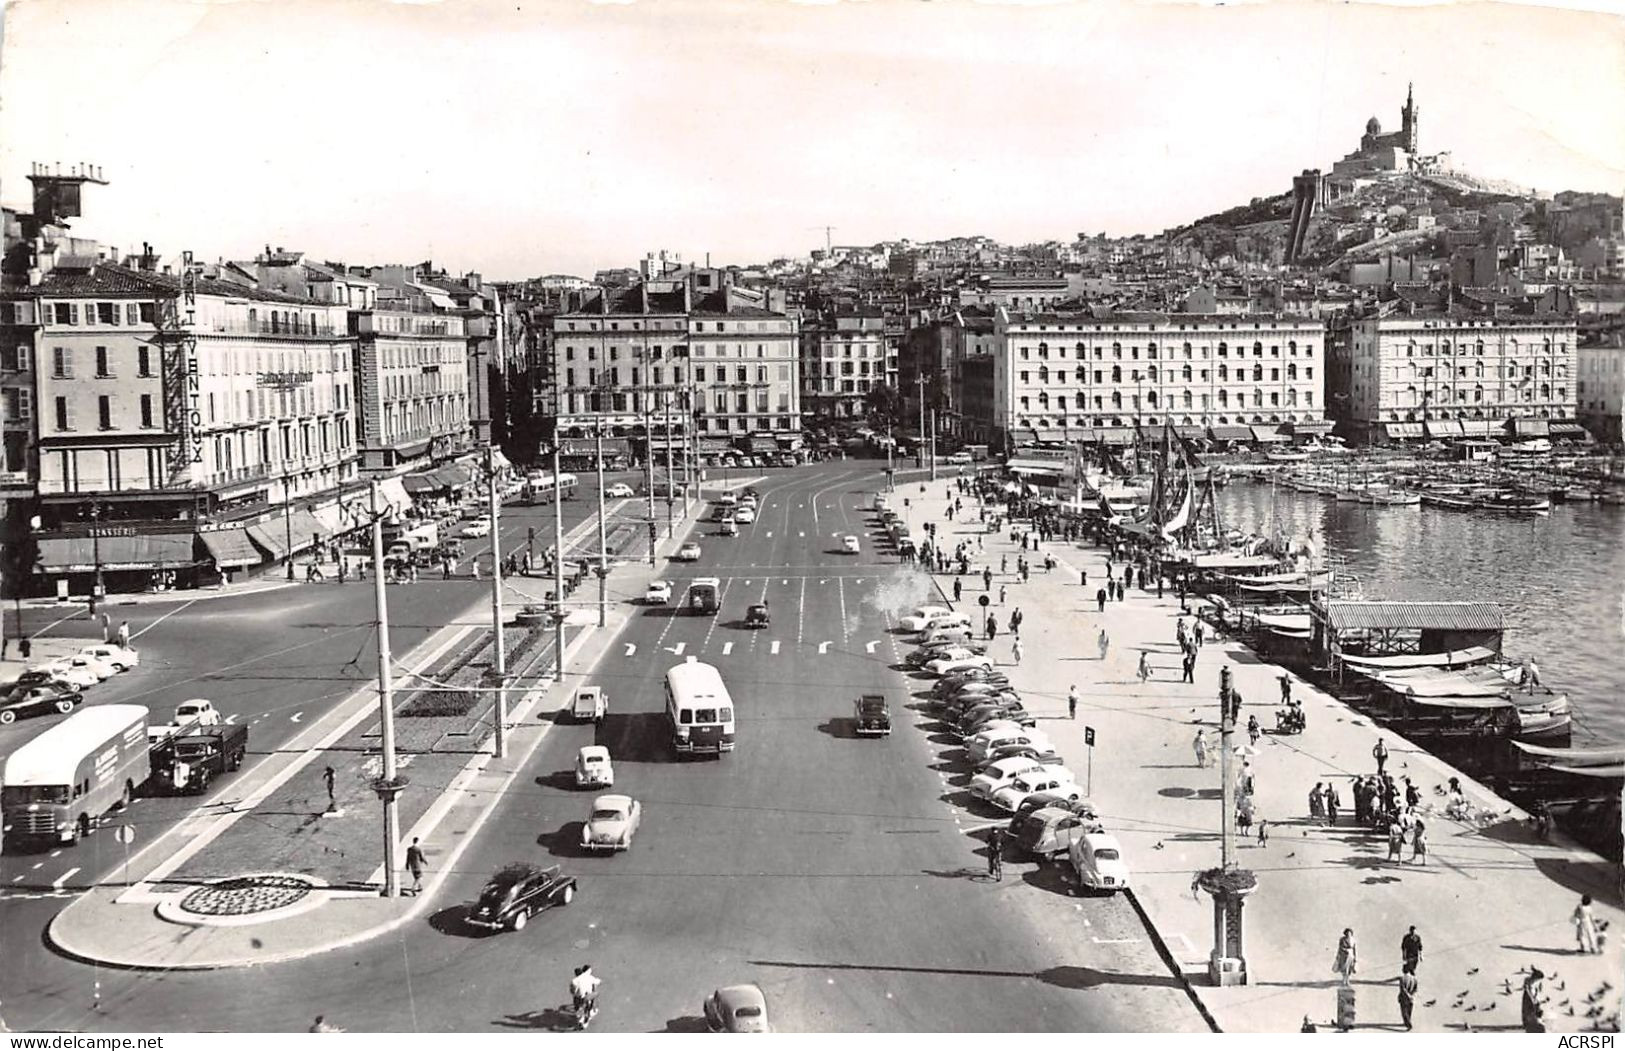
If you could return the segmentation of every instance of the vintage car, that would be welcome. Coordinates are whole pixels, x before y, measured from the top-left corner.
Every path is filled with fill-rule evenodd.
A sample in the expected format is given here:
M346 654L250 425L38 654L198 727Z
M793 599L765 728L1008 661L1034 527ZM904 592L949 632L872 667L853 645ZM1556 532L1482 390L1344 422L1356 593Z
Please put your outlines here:
M42 664L31 670L43 671L53 678L62 680L84 689L94 685L101 681L101 676L84 664L75 665L69 658L60 658Z
M860 553L861 547L859 539L856 535L848 534L842 537L842 548L845 553Z
M1036 717L1029 712L1018 701L1013 703L1004 702L995 707L981 707L961 717L957 727L962 736L971 736L981 731L984 727L998 723L1013 724L1024 727L1032 727L1036 725Z
M939 614L925 621L919 630L922 643L934 633L943 632L956 633L965 638L971 638L974 633L969 615L961 612L948 612Z
M1069 855L1075 873L1081 885L1087 889L1116 892L1129 886L1130 876L1128 867L1123 859L1121 846L1114 836L1101 832L1082 835L1071 844Z
M935 617L952 613L950 609L944 606L932 605L917 607L909 614L899 618L898 623L899 628L907 632L917 632L923 630L927 624Z
M1041 770L1019 775L991 795L991 802L1002 809L1012 812L1016 811L1023 799L1036 792L1050 792L1073 799L1083 798L1083 788L1076 785L1071 776L1064 768L1046 767Z
M600 686L580 687L576 692L572 704L572 715L577 722L600 722L607 712L609 705L609 698Z
M734 522L741 524L750 524L755 522L756 518L756 511L752 508L748 506L741 506L735 512L733 516Z
M222 722L222 717L211 701L201 698L194 698L181 702L175 709L173 722L178 725L215 726Z
M765 994L756 984L744 984L717 989L703 1004L703 1013L708 1029L714 1032L737 1033L766 1033L770 1031Z
M959 644L968 646L975 637L975 631L967 624L958 624L944 627L930 629L921 633L917 645L928 647ZM978 652L985 652L985 647L977 647Z
M669 582L662 580L656 580L649 583L646 589L644 600L646 604L655 605L661 605L670 604L672 597L672 586Z
M745 627L750 628L767 627L770 623L770 614L768 605L764 603L756 603L748 606L745 618Z
M888 736L892 730L888 704L883 694L863 694L854 703L854 712L855 732L860 736Z
M460 529L460 535L465 538L481 538L488 537L492 530L492 524L489 518L482 517L474 520Z
M582 848L590 851L605 850L613 851L628 849L641 819L641 804L626 795L603 795L596 798L582 831Z
M0 702L0 724L8 725L14 722L19 716L37 714L53 709L65 715L84 699L81 691L51 682L41 684L13 687Z
M98 657L112 665L119 671L126 671L139 665L139 652L134 648L113 643L84 646L79 652L83 655Z
M1010 757L991 763L971 779L969 789L973 797L984 800L990 800L994 792L1003 787L1019 775L1034 770L1042 769L1044 765L1035 760L1023 757Z
M989 751L982 763L976 765L979 770L984 770L992 764L1004 759L1015 758L1031 759L1046 765L1055 765L1063 762L1062 757L1052 749L1037 747L1031 744L1013 744L999 746Z
M1061 794L1046 792L1037 792L1024 799L1014 813L1008 827L1009 833L1014 834L1019 830L1022 819L1028 814L1036 810L1046 808L1055 808L1084 816L1092 820L1098 820L1098 814L1091 801L1084 797L1073 799Z
M720 506L730 508L737 506L738 502L737 496L733 493L725 492L718 497L717 502Z
M686 562L697 562L701 557L702 552L699 544L691 541L683 544L673 557L673 561Z
M468 925L494 931L523 929L531 916L555 906L569 905L575 895L576 879L562 874L559 865L542 867L526 863L516 863L503 867L487 883L466 918Z
M961 655L939 658L926 663L923 669L932 675L940 676L959 669L977 667L992 670L992 660L986 655L966 651Z
M113 662L98 655L82 652L60 658L54 664L64 664L73 670L88 672L98 682L104 681L117 675L122 669Z
M614 498L627 498L636 495L630 486L624 483L617 483L610 486L606 489L606 496Z
M718 534L727 537L733 537L738 536L739 532L738 526L734 520L730 519L726 519L721 524Z
M985 727L978 733L964 739L964 746L971 763L980 762L993 748L1008 744L1026 744L1041 748L1051 748L1051 742L1042 732L1032 729L1028 729L1012 723L1004 723Z
M1045 860L1068 855L1077 841L1088 834L1104 832L1103 828L1096 819L1069 809L1057 807L1041 807L1029 811L1016 822L1008 837L1013 846L1041 860Z
M578 788L597 787L614 787L614 771L608 748L600 745L589 745L579 749L575 764L575 783Z

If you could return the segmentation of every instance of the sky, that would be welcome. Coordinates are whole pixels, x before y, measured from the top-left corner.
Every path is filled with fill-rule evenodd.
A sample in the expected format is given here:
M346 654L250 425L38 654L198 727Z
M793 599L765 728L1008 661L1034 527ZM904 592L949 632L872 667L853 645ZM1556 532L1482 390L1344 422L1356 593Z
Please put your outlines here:
M149 240L162 254L247 259L270 244L356 265L424 261L501 280L629 265L658 249L722 265L804 255L830 237L837 245L982 234L1008 243L1154 232L1288 188L1292 175L1353 151L1369 116L1396 130L1408 82L1416 84L1422 152L1450 150L1459 169L1540 189L1625 192L1625 20L1614 14L1484 2L1403 7L1329 2L1254 2L1213 8L1173 3L790 2L786 0L640 0L634 3L339 0L10 0L0 43L0 201L26 208L30 162L97 163L111 185L90 188L75 233L130 250Z

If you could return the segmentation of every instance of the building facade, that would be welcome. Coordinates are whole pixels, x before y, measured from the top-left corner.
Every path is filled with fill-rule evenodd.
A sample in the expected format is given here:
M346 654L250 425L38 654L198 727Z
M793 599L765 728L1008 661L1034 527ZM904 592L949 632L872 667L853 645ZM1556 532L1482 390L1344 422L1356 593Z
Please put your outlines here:
M473 445L465 319L455 311L437 310L421 299L404 296L380 301L376 309L349 311L349 329L356 340L355 385L363 469L373 475L401 474L462 453Z
M1625 441L1625 380L1625 343L1616 331L1611 337L1598 342L1579 345L1577 352L1577 398L1579 422L1598 440L1615 444Z
M816 418L863 419L867 414L867 402L871 388L887 384L889 367L891 382L896 382L896 354L889 351L884 318L879 310L865 311L837 311L820 316L806 326L802 333L801 374L802 399L809 415Z
M1535 316L1475 316L1458 310L1391 314L1352 319L1348 335L1348 389L1332 393L1347 404L1343 415L1355 436L1374 441L1470 436L1529 437L1577 433L1576 325L1572 319Z
M1074 441L1098 431L1114 434L1140 426L1171 424L1184 428L1259 427L1273 433L1288 423L1305 430L1324 427L1324 324L1315 320L1275 316L1239 317L1183 314L1127 313L1101 317L1088 314L1013 314L1000 310L994 317L994 432L1009 441Z
M691 279L641 282L627 289L605 289L573 310L552 317L551 374L555 385L558 433L565 438L585 438L601 432L616 439L659 434L696 438L701 450L735 444L788 447L798 444L801 421L799 374L800 334L798 320L760 306L762 296L730 285L700 294Z

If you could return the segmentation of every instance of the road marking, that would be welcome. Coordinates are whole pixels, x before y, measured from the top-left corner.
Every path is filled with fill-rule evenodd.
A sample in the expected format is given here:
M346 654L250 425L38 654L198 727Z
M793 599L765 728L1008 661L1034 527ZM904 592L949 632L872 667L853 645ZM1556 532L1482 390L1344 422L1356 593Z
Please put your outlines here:
M801 587L798 605L797 630L797 644L800 645L803 639L803 633L805 622L805 602L807 577L802 577L801 582Z
M1124 944L1136 944L1142 940L1138 938L1126 938L1102 939L1097 936L1091 936L1092 942L1103 945Z
M225 722L229 725L234 724L239 717L239 715L235 713L226 718Z
M69 878L81 870L76 866L66 871L54 880L52 884L53 889L58 890L62 889Z
M773 535L772 531L766 531L765 536L770 539Z
M624 656L628 658L632 657L635 653L637 648L636 644L628 642L624 644L626 648Z
M803 532L798 532L798 538L805 538L805 533Z
M686 647L686 642L678 642L672 647L667 647L675 655L682 655Z
M781 585L786 586L788 585L788 579L781 579Z
M302 711L293 714L290 718L290 722L296 723L300 722L304 713Z
M866 653L873 654L879 642L872 641L866 644Z
M821 655L827 654L828 649L831 643L827 641L819 644L818 653Z
M733 646L733 642L724 642L722 653L724 657L731 653Z
M31 867L32 870L37 870L43 866L43 862L35 862Z
M780 642L777 640L773 640L770 645L770 655L777 655L780 650Z
M59 849L50 852L49 857L54 858L59 856L63 852Z
M841 620L841 628L843 639L843 643L849 636L849 632L844 590L844 578L837 578L839 603Z
M12 882L16 883L20 882L26 878L26 875L20 874L13 878Z
M184 610L199 600L195 599L186 602L153 621L138 631L129 636L132 641L158 625L171 616Z

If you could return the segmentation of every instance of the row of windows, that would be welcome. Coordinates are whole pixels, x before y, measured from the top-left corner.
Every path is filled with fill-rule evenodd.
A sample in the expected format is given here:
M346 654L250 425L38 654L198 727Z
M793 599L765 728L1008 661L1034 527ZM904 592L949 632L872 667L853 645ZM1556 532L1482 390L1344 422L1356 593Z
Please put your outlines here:
M1059 367L1053 373L1046 367L1041 367L1036 374L1038 383L1054 382L1059 384L1071 381L1081 385L1089 382L1089 371L1080 367L1071 373ZM1137 369L1128 373L1128 382L1175 382L1177 376L1171 368L1165 373L1160 373L1153 364L1143 376ZM1112 384L1124 383L1124 373L1121 366L1113 366L1108 373L1100 369L1093 370L1093 381L1096 385L1105 383L1107 375ZM1208 369L1195 370L1188 364L1179 369L1177 379L1190 383L1196 375L1203 382L1209 381L1210 373ZM1289 363L1285 371L1286 380L1290 382L1298 381L1300 371L1296 363ZM1221 363L1217 370L1218 381L1231 380L1231 371L1228 365ZM1265 369L1262 365L1253 365L1250 377L1256 382L1263 382ZM1020 384L1030 385L1034 374L1028 370L1022 370L1018 374ZM1301 371L1303 381L1314 380L1314 367L1306 364ZM1248 374L1246 366L1238 365L1234 371L1234 379L1245 380ZM1282 369L1269 368L1269 380L1280 382Z
M1214 396L1207 393L1196 395L1187 389L1176 396L1171 394L1161 399L1154 390L1144 396L1112 392L1109 396L1095 395L1091 400L1085 395L1078 395L1074 404L1080 411L1091 404L1095 410L1114 409L1130 409L1170 407L1176 404L1188 409L1199 405L1204 409L1212 407ZM1265 406L1310 407L1314 405L1313 392L1289 389L1283 398L1281 392L1252 391L1252 405L1261 408ZM1035 400L1041 409L1050 409L1052 402L1058 411L1067 411L1069 397L1057 394L1053 399L1047 392L1034 397L1022 396L1017 399L1021 410L1028 411ZM1221 388L1216 393L1216 404L1222 408L1233 404L1240 409L1248 405L1248 393L1238 390L1232 396L1229 390Z
M1069 417L1062 415L1053 417L1018 417L1017 426L1042 428L1075 426L1088 428L1097 427L1132 427L1136 425L1158 426L1165 422L1159 414L1139 417L1105 416L1083 416ZM1273 413L1267 416L1259 414L1249 417L1243 414L1229 415L1185 415L1178 418L1168 416L1167 421L1179 426L1205 426L1213 424L1262 425L1299 422L1298 415ZM1304 414L1304 420L1315 419L1310 414Z
M1073 348L1078 359L1082 360L1092 351L1093 360L1103 360L1106 348L1100 345L1090 347L1080 341ZM1180 347L1181 357L1190 361L1195 353L1203 360L1208 358L1210 348L1206 345L1195 347L1187 342ZM1159 360L1160 349L1166 349L1170 358L1174 356L1172 347L1160 348L1153 342L1145 347L1147 360ZM1113 342L1109 348L1113 359L1123 360L1124 348L1120 342ZM1041 342L1035 348L1039 359L1048 359L1051 351L1049 343ZM1226 342L1222 341L1217 344L1217 357L1228 358L1232 347ZM1260 358L1264 356L1264 343L1255 341L1252 345L1252 356ZM1300 348L1296 341L1289 341L1287 345L1288 357L1298 357ZM1018 348L1021 359L1030 361L1033 348L1023 345ZM1140 360L1140 346L1132 345L1128 348L1130 360ZM1281 348L1278 343L1269 346L1270 357L1281 358ZM1301 348L1306 356L1313 356L1316 348L1314 344L1306 344ZM1066 359L1068 347L1058 345L1054 348L1058 357ZM1239 344L1233 348L1238 358L1246 356L1246 346Z
M327 372L345 372L345 355L341 352L317 351L253 351L229 349L221 353L201 355L200 368L203 375L236 375L244 373L304 371ZM69 379L75 376L76 355L74 347L52 346L51 351L51 374L53 379ZM114 367L118 358L129 358L105 346L93 346L91 355L95 378L117 378L119 373ZM144 344L134 347L134 377L151 378L156 376L157 355L155 349ZM21 368L26 368L26 348L19 347L16 354Z
M728 328L728 322L716 321L712 330L719 333L728 331L743 332L784 332L791 331L788 320L753 322L735 322L733 330ZM650 321L649 331L681 330L681 322L674 325ZM620 331L620 323L617 319L604 322L604 331ZM585 331L599 331L600 325L599 321L585 321L582 326ZM695 332L705 332L707 323L702 321L694 321L691 329ZM630 322L630 331L642 331L642 322L635 320ZM568 331L577 331L577 322L572 319L565 322Z
M609 346L606 360L613 361L621 360L621 351L625 349L627 360L640 361L645 360L644 348ZM691 348L678 346L670 348L672 358L702 358L708 356L706 345L694 344ZM754 356L758 358L790 356L791 348L787 345L775 345L770 348L764 344L755 344ZM666 352L664 347L656 345L649 348L648 360L663 360ZM586 346L583 361L599 361L597 346ZM564 348L564 360L577 361L576 346L566 344ZM711 357L728 357L728 344L717 344ZM733 356L747 357L746 344L733 344Z
M1385 391L1380 403L1389 404L1396 402L1417 406L1427 403L1454 402L1460 403L1470 401L1480 403L1485 401L1486 388L1477 385L1470 390L1445 386L1422 391L1414 387L1408 387L1403 391ZM1568 389L1564 386L1553 387L1542 383L1538 388L1530 387L1521 390L1505 391L1490 390L1491 401L1535 401L1566 400Z
M620 386L622 374L619 368L612 366L604 374L593 368L584 369L585 386L596 386L602 381L612 386ZM751 368L741 365L734 367L733 383L752 383ZM769 383L770 367L759 365L754 368L754 383ZM708 367L696 365L692 368L694 383L706 383L708 379ZM664 385L664 370L658 366L650 369L649 380L652 385ZM718 383L729 383L727 367L718 365L711 374ZM632 367L627 373L629 386L641 387L641 370ZM788 383L791 379L789 366L780 364L777 368L777 382ZM684 373L682 367L672 367L671 384L680 385L684 383ZM565 369L565 386L573 387L577 385L577 369Z
M92 303L52 302L45 306L47 322L67 326L80 326L82 317L85 326L121 326L150 325L155 323L155 304L151 302L96 302Z

